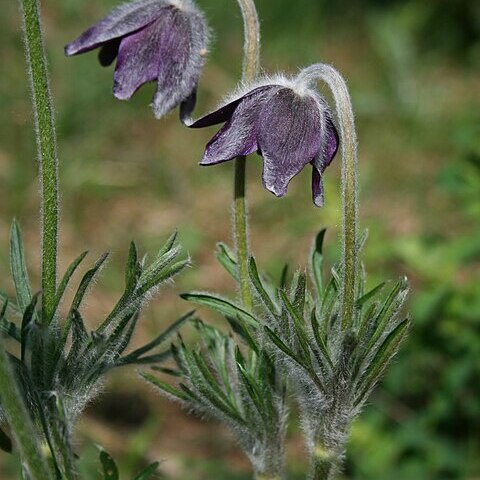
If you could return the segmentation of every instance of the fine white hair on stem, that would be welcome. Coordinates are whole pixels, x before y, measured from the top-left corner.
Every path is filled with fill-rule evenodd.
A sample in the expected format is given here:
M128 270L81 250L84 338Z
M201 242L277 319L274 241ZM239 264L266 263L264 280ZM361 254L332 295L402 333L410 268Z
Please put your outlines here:
M244 46L243 78L250 81L257 76L259 70L260 58L259 60L260 42L260 25L257 11L253 0L237 0L243 16L245 37Z
M335 101L341 140L342 162L343 229L342 241L343 245L343 265L342 272L343 276L342 289L342 323L345 330L352 325L354 310L354 302L356 282L358 241L358 198L357 163L357 141L352 106L346 82L337 70L330 65L322 64L314 64L301 71L298 78L308 83L318 80L324 81L330 89Z

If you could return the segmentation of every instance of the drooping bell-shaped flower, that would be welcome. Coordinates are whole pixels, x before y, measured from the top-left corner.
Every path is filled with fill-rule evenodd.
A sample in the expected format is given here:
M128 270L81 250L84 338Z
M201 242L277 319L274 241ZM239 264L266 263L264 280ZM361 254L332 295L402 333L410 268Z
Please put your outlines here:
M137 0L117 7L106 17L94 25L65 47L66 55L71 56L99 48L99 61L104 66L109 66L117 57L117 63L115 68L113 93L116 98L124 100L129 99L143 84L156 81L157 87L152 106L156 117L160 118L178 105L181 105L181 116L186 119L193 110L197 85L207 50L208 36L208 29L203 15L192 0Z
M309 163L313 166L312 181L313 202L317 206L323 206L324 198L322 175L326 168L332 161L338 149L339 139L328 104L318 92L310 87L301 75L291 80L281 76L271 79L266 79L237 93L219 109L188 125L193 128L200 128L226 122L207 145L200 165L212 165L257 152L263 157L263 183L266 189L280 197L286 195L289 182L296 175Z

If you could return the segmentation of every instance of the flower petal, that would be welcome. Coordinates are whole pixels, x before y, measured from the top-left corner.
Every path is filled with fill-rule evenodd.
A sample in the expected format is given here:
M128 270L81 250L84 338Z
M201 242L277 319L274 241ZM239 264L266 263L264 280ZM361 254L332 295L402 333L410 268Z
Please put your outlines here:
M324 190L321 172L318 169L314 162L312 162L312 199L315 206L319 207L323 207L324 203Z
M247 155L254 152L258 149L257 140L257 129L258 117L261 110L265 103L281 87L275 86L270 86L262 89L257 89L256 93L251 92L240 99L230 118L207 145L201 165L210 165L233 159L238 156Z
M338 150L339 144L339 136L335 126L330 118L328 118L326 124L327 135L325 145L323 149L323 164L325 167L330 165Z
M250 96L258 94L264 91L269 90L273 87L279 87L275 85L268 85L255 88L246 94L240 97L210 113L204 116L192 123L187 125L191 128L201 128L225 122L231 118L235 110L242 101Z
M113 92L116 98L124 100L130 98L136 91L141 86L145 83L155 80L158 76L161 52L159 46L162 40L162 29L167 25L172 16L172 9L166 9L161 17L149 25L135 33L124 37L121 41L118 54L118 59L114 75L114 83Z
M321 148L321 139L319 133L321 129L320 111L316 102L312 97L299 95L289 88L282 88L269 100L260 113L258 124L258 143L264 160L263 181L265 188L278 196L282 196L286 194L290 180L302 170L306 164L313 160Z
M137 0L137 1L126 3L116 8L107 16L86 31L75 40L65 47L65 54L69 56L89 51L96 48L104 43L116 38L120 38L138 30L155 20L161 13L162 8L168 5L167 0Z
M313 168L312 175L312 193L313 203L318 207L322 207L324 204L324 191L322 177L324 171L331 163L338 150L339 144L339 137L336 129L330 118L327 118L326 125L326 130L327 134L324 143L323 151L320 152L311 163Z
M157 81L157 88L153 102L154 115L159 118L181 103L186 102L183 106L182 113L183 118L189 117L194 105L194 95L205 59L207 48L208 36L207 27L202 14L195 10L184 11L179 9L174 9L172 18L163 28L160 46L160 62Z

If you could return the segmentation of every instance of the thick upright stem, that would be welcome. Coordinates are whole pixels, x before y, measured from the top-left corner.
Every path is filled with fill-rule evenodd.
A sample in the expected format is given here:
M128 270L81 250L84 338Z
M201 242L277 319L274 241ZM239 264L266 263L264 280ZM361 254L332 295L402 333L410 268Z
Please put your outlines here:
M332 463L328 461L318 460L313 465L314 470L311 477L311 480L329 480L331 476L332 467Z
M32 480L49 480L53 477L50 474L46 463L40 452L40 448L37 435L35 431L26 408L24 404L13 373L9 364L8 355L4 348L3 341L0 339L0 399L3 411L16 441L22 460L25 464Z
M249 280L248 265L249 253L248 230L248 218L245 187L246 165L245 157L238 157L235 163L234 198L234 234L239 272L241 296L243 305L249 311L252 306L252 297ZM253 81L257 75L259 70L259 52L260 44L259 21L255 5L253 0L237 0L241 9L244 21L245 40L244 47L244 57L242 81L247 82Z
M329 480L334 477L335 467L335 456L325 448L321 442L318 442L313 452L312 451L311 469L308 478L310 480Z
M43 316L44 321L49 321L53 316L56 291L57 273L57 252L59 209L58 178L58 166L53 104L51 98L40 18L40 9L38 0L19 0L23 19L24 39L28 73L29 77L35 123L39 170L39 177L41 193L42 272L42 294Z
M352 324L354 312L355 294L357 270L358 242L358 198L357 175L357 143L354 119L349 93L345 82L341 75L331 66L323 64L316 64L304 70L300 75L308 80L320 79L327 83L331 90L335 100L340 132L340 137L342 156L342 187L343 209L342 250L342 326L347 330Z

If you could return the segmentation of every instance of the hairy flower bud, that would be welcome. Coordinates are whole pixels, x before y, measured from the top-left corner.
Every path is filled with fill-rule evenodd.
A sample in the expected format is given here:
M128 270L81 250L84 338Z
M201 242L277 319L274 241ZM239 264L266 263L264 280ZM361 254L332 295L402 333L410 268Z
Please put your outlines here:
M117 58L115 71L113 92L116 98L124 100L128 99L145 83L156 81L157 87L152 106L156 117L160 118L178 105L181 105L181 117L189 117L195 103L196 89L207 49L208 37L208 29L202 13L191 0L136 0L114 9L108 16L101 20L65 47L65 53L69 56L100 48L99 61L104 66L108 66Z
M207 145L201 165L210 165L230 160L238 156L242 156L257 152L264 158L263 183L266 189L280 197L286 195L289 182L296 175L309 163L313 166L312 183L313 202L317 206L323 206L324 198L322 174L333 159L338 149L339 139L329 106L320 94L305 82L300 75L292 80L281 76L272 79L268 78L235 94L232 100L227 102L217 110L189 125L193 128L200 128L224 122L226 123Z

